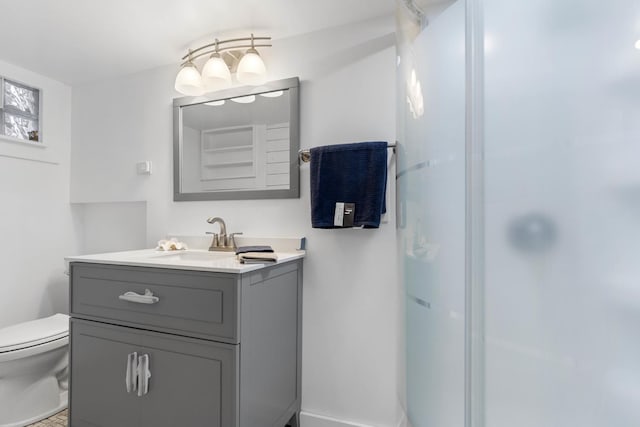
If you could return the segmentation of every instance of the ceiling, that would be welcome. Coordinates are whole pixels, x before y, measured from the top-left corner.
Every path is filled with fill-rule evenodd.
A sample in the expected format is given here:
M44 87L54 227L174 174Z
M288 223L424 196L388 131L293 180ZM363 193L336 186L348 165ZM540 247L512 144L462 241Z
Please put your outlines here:
M110 0L106 1L86 0L0 0L0 15L3 19L0 28L0 59L72 85L133 73L168 64L177 64L186 50L214 37L224 38L248 35L251 31L258 35L270 35L275 39L288 37L392 14L395 7L395 0Z

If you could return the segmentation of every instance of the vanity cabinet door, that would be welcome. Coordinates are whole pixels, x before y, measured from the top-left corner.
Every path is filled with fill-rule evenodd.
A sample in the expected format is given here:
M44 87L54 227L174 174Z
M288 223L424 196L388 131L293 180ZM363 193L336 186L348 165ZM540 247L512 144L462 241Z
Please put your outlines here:
M238 385L237 387L239 346L162 334L146 333L143 337L139 353L148 354L151 374L148 393L141 397L139 403L141 411L141 426L150 427L204 426L209 427L237 427L237 419Z
M125 380L128 356L139 349L140 337L134 333L103 327L105 325L95 326L91 323L71 319L71 370L69 427L130 427L139 426L139 399L135 392L127 393Z
M71 388L70 427L172 427L181 426L236 427L238 394L238 346L88 321L73 319L71 345ZM142 392L134 391L128 393L126 385L127 359L135 351L138 361L144 360L147 369L140 368L136 386Z

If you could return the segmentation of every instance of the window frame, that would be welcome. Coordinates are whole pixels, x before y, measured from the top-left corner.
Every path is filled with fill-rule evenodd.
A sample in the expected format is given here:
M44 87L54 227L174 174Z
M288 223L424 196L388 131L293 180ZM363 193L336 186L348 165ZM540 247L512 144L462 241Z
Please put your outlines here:
M43 90L35 85L27 84L17 79L10 78L0 75L0 141L15 143L36 147L47 148L44 140L43 123ZM35 115L18 110L10 106L8 108L4 105L5 89L5 81L16 86L30 90L37 91L38 103L38 110L37 115ZM32 120L37 121L38 141L34 141L26 139L18 138L11 136L5 134L5 112L15 116L21 117Z

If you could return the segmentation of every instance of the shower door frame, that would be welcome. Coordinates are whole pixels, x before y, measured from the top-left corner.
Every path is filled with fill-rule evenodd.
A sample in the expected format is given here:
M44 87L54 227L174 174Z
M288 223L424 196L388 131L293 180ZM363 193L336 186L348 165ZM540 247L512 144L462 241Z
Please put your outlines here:
M484 45L483 0L465 0L465 63L466 85L465 126L465 239L465 419L465 427L484 427L485 421L484 392L485 388L484 327L484 252L485 248L484 229Z

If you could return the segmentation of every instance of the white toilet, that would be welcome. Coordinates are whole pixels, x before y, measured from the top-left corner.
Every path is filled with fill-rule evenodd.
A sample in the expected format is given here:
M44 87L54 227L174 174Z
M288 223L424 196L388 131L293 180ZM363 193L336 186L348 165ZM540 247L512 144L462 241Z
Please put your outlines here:
M0 427L22 427L48 417L67 407L68 395L68 368L69 316L62 314L56 314L49 317L26 322L0 329Z

